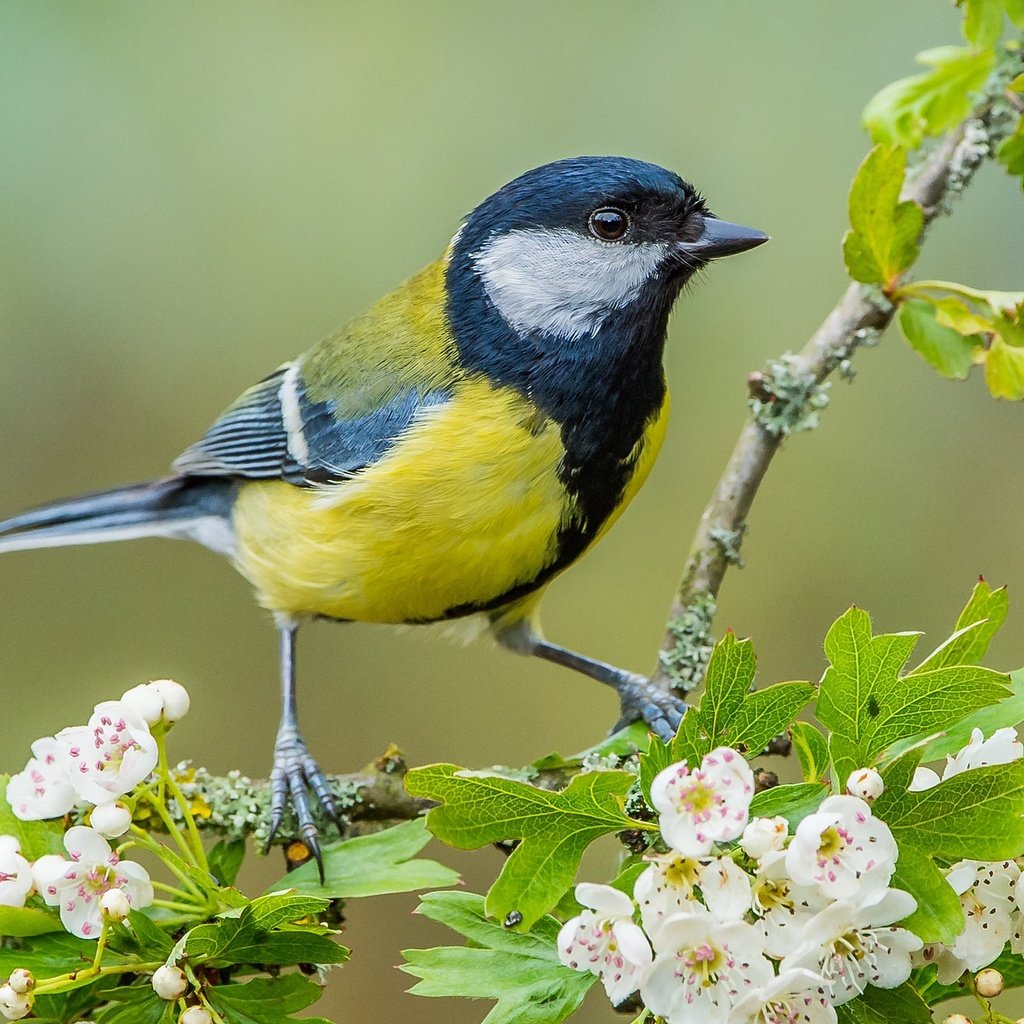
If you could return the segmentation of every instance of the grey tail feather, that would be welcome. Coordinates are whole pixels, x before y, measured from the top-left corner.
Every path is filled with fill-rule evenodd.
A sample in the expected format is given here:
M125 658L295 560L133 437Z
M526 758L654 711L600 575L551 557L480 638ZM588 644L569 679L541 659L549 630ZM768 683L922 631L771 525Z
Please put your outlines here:
M195 540L214 550L228 553L233 545L230 512L238 488L235 482L223 478L175 476L54 502L0 522L0 552L36 548L94 543L150 536L181 537Z

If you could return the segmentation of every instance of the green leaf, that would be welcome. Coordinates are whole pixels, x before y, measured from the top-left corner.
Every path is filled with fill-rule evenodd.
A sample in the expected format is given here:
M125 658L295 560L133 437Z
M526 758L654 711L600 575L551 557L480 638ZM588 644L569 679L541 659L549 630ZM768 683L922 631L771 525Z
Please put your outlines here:
M64 931L64 927L56 914L28 907L12 907L0 905L0 936L13 937L28 937Z
M1005 0L1005 8L1008 15L1016 27L1020 29L1024 29L1024 0ZM1019 81L1022 76L1018 76Z
M963 26L964 38L976 49L991 49L1001 37L1003 25L1003 0L962 0L965 11L965 18Z
M404 951L401 969L419 979L410 991L420 996L441 997L483 998L497 1001L482 1024L558 1024L578 1009L596 977L569 969L559 963L555 941L560 924L550 916L540 919L532 933L515 932L486 919L485 900L471 893L448 892L425 895L418 912L450 927L475 945Z
M925 942L950 942L962 929L962 914L941 888L935 863L966 859L990 861L1016 857L1024 847L1024 761L1009 764L988 766L963 772L926 791L908 792L890 775L886 775L886 789L874 804L873 813L890 827L900 851L894 885L907 890L918 899L919 908L908 924ZM900 765L903 782L916 757L909 754Z
M1024 189L1024 118L1021 118L1013 134L1003 140L996 152L997 159L1003 164L1010 175L1021 177L1021 185ZM1021 0L1021 5L1024 9L1024 0Z
M758 757L771 740L785 731L799 712L813 697L814 687L808 682L785 682L751 692L756 669L756 661L751 640L737 639L730 630L714 648L708 666L704 691L698 704L688 710L670 747L671 762L684 761L692 766L699 764L704 755L719 746L730 746L743 752L749 758Z
M844 238L843 247L846 265L851 278L862 282L888 285L915 262L918 254L918 241L923 225L923 211L915 202L899 200L906 167L906 153L901 147L878 145L870 152L862 163L852 184L849 197L849 212L851 227Z
M980 709L943 731L941 735L924 747L921 756L921 761L934 761L956 753L969 742L973 729L980 729L986 738L1001 728L1017 726L1024 722L1024 668L1010 674L1012 696L996 704Z
M894 989L882 989L869 986L861 996L837 1008L837 1014L840 1024L906 1024L932 1024L932 1017L928 1007L917 992L913 984L909 982Z
M17 839L23 856L31 862L47 854L67 855L63 842L64 830L62 822L49 820L37 821L23 821L15 816L6 798L7 785L10 779L10 775L0 775L0 791L5 795L0 801L0 835L11 835Z
M891 83L870 100L863 113L863 123L875 142L901 145L909 149L916 148L926 135L938 135L957 125L971 110L971 94L981 89L995 64L995 54L990 50L973 51L964 47L944 46L920 52L915 59L932 70Z
M330 905L329 899L304 895L292 889L273 892L255 899L245 911L257 927L264 930L270 930L283 924L297 921L302 918L323 913Z
M539 770L547 770L578 767L586 759L612 756L624 757L647 749L652 735L646 723L639 721L632 723L608 736L600 742L573 755L566 756L553 752L534 761L530 767Z
M770 741L787 730L796 716L814 698L815 688L810 682L796 681L776 684L748 695L741 706L727 735L731 746L745 752L749 756L756 756L762 752Z
M159 998L147 978L144 983L110 990L105 994L110 1001L106 1008L96 1016L96 1024L170 1024L177 1019L177 1006L175 1002Z
M780 785L756 794L751 802L750 817L784 817L793 829L807 816L817 811L820 804L830 791L818 781L787 785Z
M804 782L819 782L827 778L830 765L826 737L814 726L809 723L799 721L791 723L790 730L794 748L800 761Z
M23 967L38 977L53 976L68 973L92 961L95 956L96 942L79 939L65 932L41 935L18 942L19 949L0 945L0 977L7 978L14 969ZM104 957L104 965L125 962L125 958L109 950Z
M170 935L160 927L143 912L132 910L129 915L127 922L136 940L141 955L146 959L158 960L166 958L174 944Z
M981 667L956 665L899 676L915 645L918 634L901 633L872 636L870 619L865 611L853 607L835 622L826 636L825 651L831 663L822 680L817 708L818 719L833 732L829 742L836 779L844 781L853 770L874 764L887 747L913 736L925 736L935 733L975 711L1010 695L1007 676Z
M932 860L915 850L901 849L891 886L908 892L917 900L917 910L902 924L928 943L937 942L951 945L964 928L964 916L959 899L939 869Z
M1024 399L1024 348L1008 344L1001 335L996 334L992 340L985 364L985 375L988 388L993 397L1015 400Z
M289 966L301 963L331 964L345 962L349 957L349 951L326 935L313 930L263 931L243 912L242 918L223 918L218 921L195 926L177 943L168 956L169 963L187 956L192 962L217 967L236 965L264 965Z
M258 978L242 984L215 985L207 988L206 993L211 1003L220 1015L232 1024L287 1024L295 1019L292 1015L317 1001L323 993L322 987L303 975L294 973L274 978ZM320 1017L321 1024L330 1024Z
M639 781L645 800L650 804L650 787L655 777L672 762L672 754L669 746L656 737L652 736L648 749L639 758ZM692 707L684 717L680 727L681 732L692 712Z
M345 899L456 885L460 879L457 872L433 860L415 857L431 839L424 819L415 819L382 831L345 840L327 847L324 851L325 882L320 884L315 865L312 861L285 875L274 888L293 888L298 892L331 899Z
M983 578L979 578L966 605L955 624L953 635L914 670L915 672L945 667L953 665L978 664L984 656L993 637L1004 622L1008 611L1008 592L1006 586L993 589Z
M556 904L571 884L585 848L600 836L632 828L654 828L629 818L623 811L624 798L635 780L631 774L615 770L578 774L565 789L554 793L518 781L467 773L456 765L442 764L413 769L405 779L409 793L442 803L428 813L427 828L445 843L465 850L504 840L522 839L507 861L487 896L486 912L501 919L514 910L523 916L519 927L525 930Z
M962 380L967 379L974 364L973 357L979 343L965 337L955 329L939 324L936 320L936 310L932 303L923 300L913 299L904 302L900 307L899 322L904 335L913 348L931 365L947 378Z
M228 840L224 839L217 842L208 853L207 858L211 872L222 886L233 886L244 859L246 848L245 840L241 839Z

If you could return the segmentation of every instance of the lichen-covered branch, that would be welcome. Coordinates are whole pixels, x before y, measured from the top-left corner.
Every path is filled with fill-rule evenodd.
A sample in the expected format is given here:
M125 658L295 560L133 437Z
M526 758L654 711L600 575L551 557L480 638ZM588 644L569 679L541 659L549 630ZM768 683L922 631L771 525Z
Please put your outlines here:
M740 564L739 551L751 506L773 458L787 435L816 425L819 412L827 403L827 379L836 371L849 376L851 358L858 347L873 344L891 322L896 310L880 289L852 282L839 302L799 353L787 354L748 378L751 412L713 494L703 512L670 613L654 681L661 686L689 690L701 682L712 645L711 625L720 588L730 565ZM968 118L948 134L908 178L902 196L919 204L924 212L924 233L935 219L949 211L952 200L966 187L983 161L990 156L1012 127L1001 98L1006 76L994 76L984 98Z

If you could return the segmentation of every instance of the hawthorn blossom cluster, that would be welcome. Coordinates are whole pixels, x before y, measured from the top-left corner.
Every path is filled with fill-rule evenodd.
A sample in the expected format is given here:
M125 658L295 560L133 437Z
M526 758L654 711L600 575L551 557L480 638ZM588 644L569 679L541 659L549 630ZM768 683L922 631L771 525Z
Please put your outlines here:
M667 851L646 855L647 865L628 893L610 886L581 883L575 893L585 910L562 926L558 939L559 958L566 966L600 976L610 1000L617 1005L637 990L647 1008L670 1024L836 1024L836 1007L858 996L868 985L892 989L908 979L922 940L898 924L917 909L910 894L890 886L899 852L888 825L873 815L870 801L883 790L880 775L869 768L851 775L848 794L829 796L791 834L785 818L749 818L755 780L741 753L721 747L708 754L696 769L682 763L667 766L652 782L651 799Z
M25 821L61 818L73 811L90 824L70 827L63 836L67 856L48 854L29 862L15 836L0 835L0 906L20 908L37 896L47 905L59 908L60 919L67 931L80 938L99 939L105 921L122 921L131 910L151 905L155 895L147 870L135 862L123 860L108 840L123 836L131 826L133 802L129 795L150 776L158 762L158 744L151 727L176 721L188 711L189 698L183 687L167 679L133 687L118 700L98 704L86 725L71 727L32 743L32 757L22 771L10 778L5 796L15 816ZM10 1019L30 1002L30 994L10 982L0 988L0 1014Z

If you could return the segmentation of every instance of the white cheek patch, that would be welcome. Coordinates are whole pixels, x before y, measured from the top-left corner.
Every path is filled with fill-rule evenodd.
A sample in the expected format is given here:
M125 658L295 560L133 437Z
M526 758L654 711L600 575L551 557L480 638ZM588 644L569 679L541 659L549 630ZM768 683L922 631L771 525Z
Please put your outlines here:
M568 228L515 230L490 239L473 257L487 294L506 322L519 331L534 331L572 341L598 331L610 313L629 304L668 255L668 246L660 243L611 244L590 238Z

